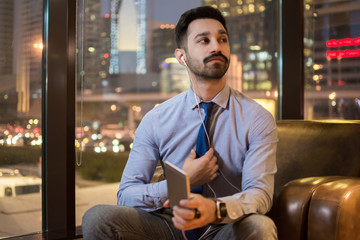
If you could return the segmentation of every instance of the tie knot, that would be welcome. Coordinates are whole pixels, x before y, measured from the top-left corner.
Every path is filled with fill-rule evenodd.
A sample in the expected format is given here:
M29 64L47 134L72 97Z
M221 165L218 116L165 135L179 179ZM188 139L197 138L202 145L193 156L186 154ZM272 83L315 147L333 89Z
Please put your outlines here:
M210 111L210 113L214 104L214 102L202 102L200 103L201 107L202 108L204 109L206 114Z

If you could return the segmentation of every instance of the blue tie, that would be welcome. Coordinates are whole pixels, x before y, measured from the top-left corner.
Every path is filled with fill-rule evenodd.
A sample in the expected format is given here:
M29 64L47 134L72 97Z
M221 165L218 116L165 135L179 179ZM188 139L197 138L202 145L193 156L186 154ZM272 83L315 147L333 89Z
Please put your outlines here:
M202 156L208 151L210 146L209 145L208 139L206 133L206 131L209 135L210 123L210 118L212 110L212 108L214 104L213 102L201 102L200 105L205 111L205 113L204 124L199 125L201 126L200 127L197 140L196 149L196 157L198 158ZM202 186L200 186L195 188L190 192L202 194ZM204 126L205 125L206 129L205 133Z
M207 136L204 130L204 126L205 124L206 129L206 131L209 135L210 122L210 118L212 110L212 108L214 104L213 102L201 102L200 105L205 111L205 115L204 124L202 124L201 124L198 135L196 147L197 158L198 158L204 155L209 149L209 144Z
M204 155L209 149L209 144L207 136L204 130L204 126L205 124L206 129L206 131L209 135L210 123L210 118L212 110L212 108L214 104L213 102L201 102L200 105L205 111L205 115L204 124L202 124L201 124L198 135L196 147L196 152L197 158L198 158ZM198 229L191 229L193 230L189 230L185 231L185 234L188 240L195 240L197 239ZM191 190L192 193L197 193L201 194L202 192L202 185Z

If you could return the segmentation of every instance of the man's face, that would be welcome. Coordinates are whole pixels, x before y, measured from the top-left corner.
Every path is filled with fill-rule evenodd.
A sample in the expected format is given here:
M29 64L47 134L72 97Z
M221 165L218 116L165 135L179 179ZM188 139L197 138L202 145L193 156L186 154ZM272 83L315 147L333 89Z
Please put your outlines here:
M197 19L189 24L187 34L187 47L185 51L187 60L187 64L190 70L198 77L212 79L219 79L223 77L229 67L230 59L230 49L227 32L221 23L214 19Z

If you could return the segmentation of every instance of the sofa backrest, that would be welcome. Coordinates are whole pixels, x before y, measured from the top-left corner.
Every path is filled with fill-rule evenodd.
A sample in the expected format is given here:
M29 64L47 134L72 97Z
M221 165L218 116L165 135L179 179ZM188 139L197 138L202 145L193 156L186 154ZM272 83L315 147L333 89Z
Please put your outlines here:
M277 150L277 161L278 171L275 177L275 185L274 200L276 200L281 189L288 181L300 178L320 176L351 176L360 177L360 121L318 121L296 120L277 120L279 142Z

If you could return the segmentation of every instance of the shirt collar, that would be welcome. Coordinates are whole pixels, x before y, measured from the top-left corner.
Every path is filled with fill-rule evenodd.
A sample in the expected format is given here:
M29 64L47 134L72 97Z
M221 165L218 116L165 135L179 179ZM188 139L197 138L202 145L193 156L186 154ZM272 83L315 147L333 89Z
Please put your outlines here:
M210 101L213 102L219 106L223 108L226 108L228 103L229 98L230 90L229 86L226 84L222 90ZM188 91L189 103L192 107L192 109L195 109L197 106L197 104L193 90L192 91L191 86ZM199 103L203 101L197 96L196 97Z

